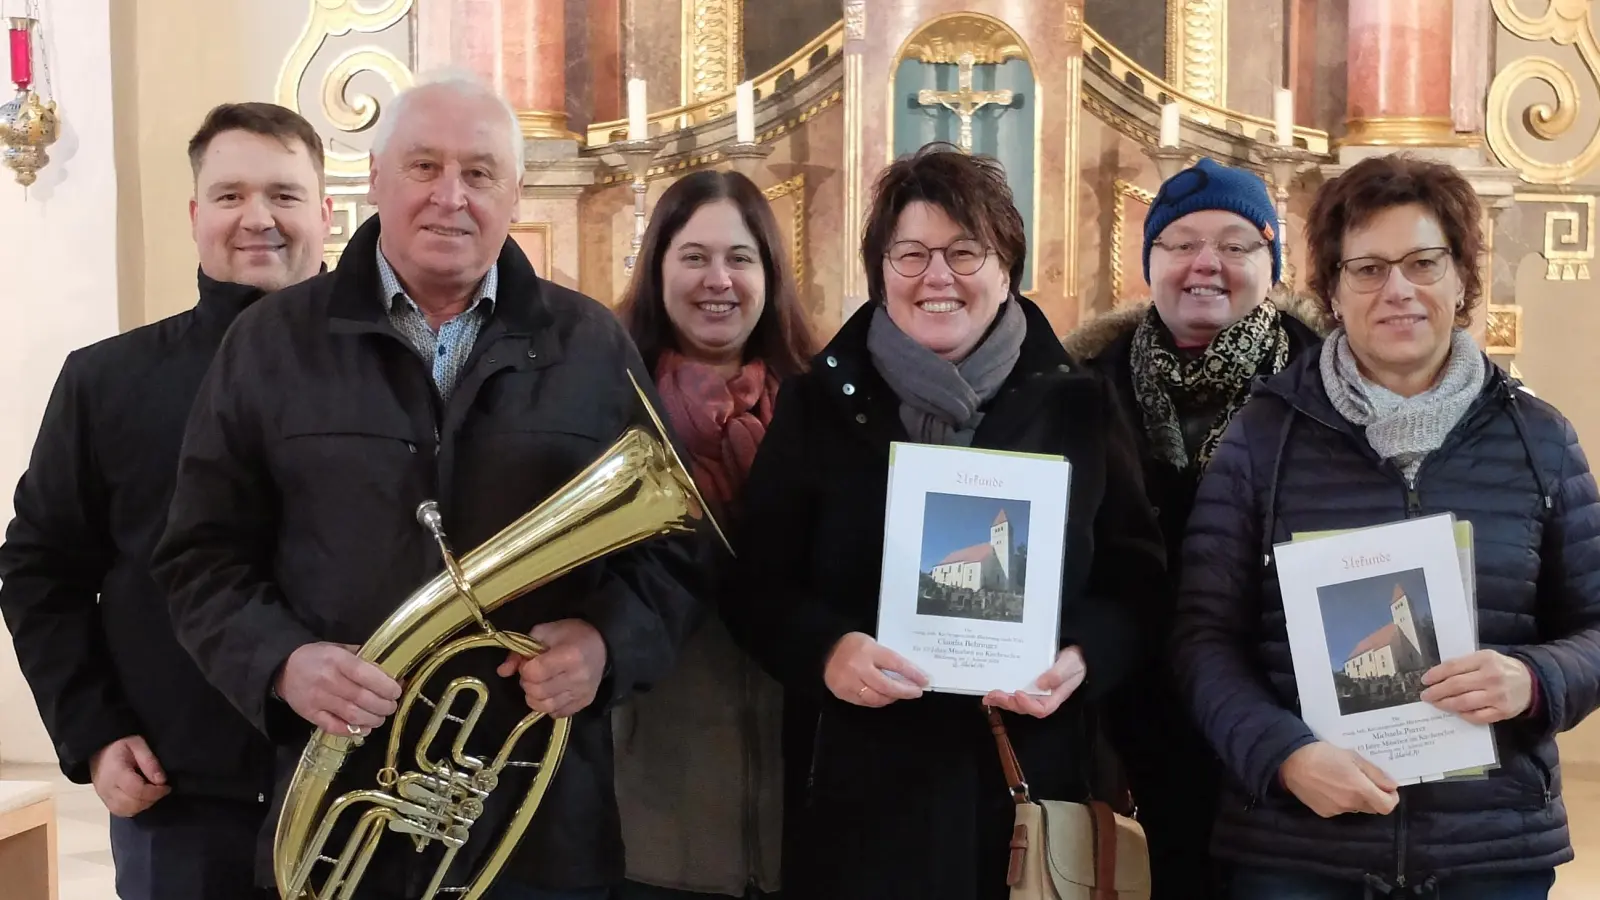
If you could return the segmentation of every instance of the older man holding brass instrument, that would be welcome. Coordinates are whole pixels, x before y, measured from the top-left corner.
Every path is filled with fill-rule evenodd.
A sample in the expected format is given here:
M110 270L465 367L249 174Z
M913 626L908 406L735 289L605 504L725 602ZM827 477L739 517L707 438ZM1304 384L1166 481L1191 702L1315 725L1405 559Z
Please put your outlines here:
M360 897L417 898L487 876L494 900L602 899L624 873L606 708L663 676L696 618L699 538L680 534L640 543L584 563L520 600L505 582L529 573L477 570L476 597L510 601L487 617L521 656L491 642L403 682L428 681L409 717L395 667L369 661L394 628L397 608L441 571L439 536L466 552L513 524L601 455L640 414L639 385L651 383L631 342L603 305L541 279L507 234L519 203L522 147L515 115L499 97L466 78L444 78L411 88L388 106L375 134L370 188L378 213L355 232L336 271L264 300L229 332L190 419L168 529L157 552L157 576L168 586L176 631L209 679L280 747L275 807L303 807L305 779L286 785L317 726L313 747L348 749L338 793L390 790L403 801L360 800L353 814L392 812L369 866L356 857L347 822L336 826L320 853L356 863L350 870L312 862L314 887L326 897L322 878L361 878ZM530 709L545 715L516 745L525 764L493 769ZM524 796L540 801L521 839L498 843ZM478 633L464 593L443 608ZM446 867L436 853L412 853L414 838L458 856ZM256 878L272 883L265 861L273 842L264 835ZM281 839L273 867L282 890L286 870ZM433 740L413 741L431 719L443 728ZM540 732L557 748L566 739L564 758L547 756ZM417 513L429 500L436 515L423 528ZM384 761L392 730L404 749ZM332 776L310 764L303 777Z

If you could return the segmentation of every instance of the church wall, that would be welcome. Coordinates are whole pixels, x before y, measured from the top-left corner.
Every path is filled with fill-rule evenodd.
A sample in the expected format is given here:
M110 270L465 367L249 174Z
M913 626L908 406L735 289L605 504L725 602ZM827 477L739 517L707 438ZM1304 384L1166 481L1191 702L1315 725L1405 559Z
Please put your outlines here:
M1227 7L1226 86L1225 107L1233 111L1272 118L1275 90L1287 86L1284 70L1285 53L1272 51L1285 46L1285 0L1229 0Z
M119 180L113 153L114 103L109 0L78 0L66 14L59 4L44 6L42 28L43 49L55 98L59 101L63 125L57 143L48 150L52 160L26 194L8 169L0 169L0 269L6 273L0 303L12 322L26 325L0 332L0 408L7 426L0 430L0 516L10 521L12 490L26 465L45 404L67 352L116 333L118 325L117 205ZM54 754L6 635L0 638L0 758L8 762L54 762Z
M190 234L187 205L192 195L192 178L186 154L187 141L212 106L227 101L274 100L280 66L307 21L308 4L223 2L216 0L118 0L110 46L118 84L117 164L126 184L118 212L120 256L128 265L120 323L126 329L188 309L196 299L195 271L198 263Z

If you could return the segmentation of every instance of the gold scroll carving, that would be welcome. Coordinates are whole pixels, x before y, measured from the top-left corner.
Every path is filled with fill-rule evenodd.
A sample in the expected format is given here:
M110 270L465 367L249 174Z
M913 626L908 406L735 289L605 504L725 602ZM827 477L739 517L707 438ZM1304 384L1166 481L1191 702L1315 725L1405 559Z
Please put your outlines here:
M743 71L742 28L743 0L682 0L683 22L682 103L687 106L715 100L707 115L713 118L727 112L727 100L741 80Z
M1217 106L1226 106L1227 0L1168 0L1168 22L1166 54L1168 81L1180 91L1201 102Z
M1524 140L1552 141L1566 134L1575 125L1579 109L1580 88L1574 75L1548 56L1529 55L1506 64L1490 85L1484 134L1492 151L1503 164L1517 171L1524 180L1536 184L1571 184L1600 165L1600 131L1593 133L1575 155L1558 163L1541 160L1525 150ZM1600 88L1600 41L1596 38L1591 0L1551 0L1541 15L1528 14L1516 0L1490 0L1500 26L1525 41L1575 47L1592 84ZM1554 93L1555 103L1535 102L1520 110L1513 109L1511 100L1518 88L1531 81L1540 81Z
M1025 52L1013 33L997 21L965 15L955 15L942 18L930 24L907 45L902 58L914 58L926 64L959 64L964 56L971 55L971 65L997 65L1014 58L1026 58Z
M321 113L342 135L325 136L325 171L329 176L359 178L367 174L367 153L350 149L350 142L338 138L369 129L379 116L380 101L368 93L350 94L350 84L359 73L372 72L381 77L392 94L397 94L414 81L408 64L383 47L365 45L346 52L334 60L319 87ZM311 0L308 22L287 56L279 73L276 103L303 113L300 97L303 83L316 57L330 39L350 34L379 34L405 21L414 0L388 0L375 4L364 4L351 0Z

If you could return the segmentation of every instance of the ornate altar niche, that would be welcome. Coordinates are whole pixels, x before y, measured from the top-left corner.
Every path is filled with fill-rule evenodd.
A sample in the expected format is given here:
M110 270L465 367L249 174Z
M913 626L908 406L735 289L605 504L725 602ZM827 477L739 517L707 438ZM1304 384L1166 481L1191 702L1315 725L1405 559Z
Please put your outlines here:
M1004 167L1015 204L1023 220L1030 248L1036 245L1040 185L1036 177L1039 133L1039 88L1024 40L1001 21L977 13L957 13L930 21L905 41L892 68L890 138L893 158L911 154L931 142L954 144L965 152L995 157ZM1030 295L1038 292L1032 256L1026 260L1020 291Z

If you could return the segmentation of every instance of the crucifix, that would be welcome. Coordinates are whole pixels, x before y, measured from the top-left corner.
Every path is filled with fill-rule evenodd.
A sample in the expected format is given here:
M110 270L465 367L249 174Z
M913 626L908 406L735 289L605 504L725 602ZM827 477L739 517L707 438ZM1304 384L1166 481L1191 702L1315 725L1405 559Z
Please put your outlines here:
M973 147L972 120L975 113L983 107L992 104L1007 105L1012 102L1013 92L1009 89L993 91L978 91L973 88L974 55L969 51L962 53L958 60L958 89L950 93L925 89L918 91L917 102L923 106L941 106L950 110L958 116L960 123L958 145L965 152L971 154Z

